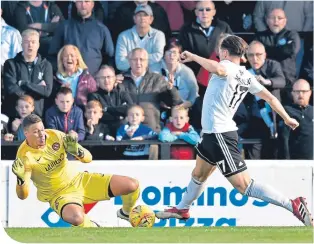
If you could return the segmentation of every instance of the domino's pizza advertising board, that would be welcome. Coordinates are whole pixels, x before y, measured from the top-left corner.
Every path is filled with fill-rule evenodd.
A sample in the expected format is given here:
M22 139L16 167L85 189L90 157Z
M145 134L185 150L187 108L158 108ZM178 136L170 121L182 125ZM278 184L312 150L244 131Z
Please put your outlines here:
M292 214L286 210L257 199L249 198L240 194L221 174L218 168L207 181L204 192L193 205L190 210L191 218L185 221L175 219L163 220L156 219L154 227L211 226L298 226L303 225ZM195 165L195 161L176 161L168 160L166 161L97 161L87 164L76 162L70 162L76 165L82 171L117 174L130 176L139 180L141 189L141 195L136 204L144 204L156 211L178 204L191 178L191 173ZM303 196L307 198L309 207L313 212L313 163L298 164L269 161L250 161L248 166L251 177L260 182L271 185L290 198L294 198L298 196ZM29 196L26 200L19 200L15 193L16 178L11 172L9 176L8 203L8 227L70 227L70 225L62 220L49 206L49 204L38 201L36 195L36 189L32 184ZM122 207L122 201L119 196L110 200L96 203L85 206L85 210L92 219L104 227L130 227L129 222L117 218L116 213L118 209Z

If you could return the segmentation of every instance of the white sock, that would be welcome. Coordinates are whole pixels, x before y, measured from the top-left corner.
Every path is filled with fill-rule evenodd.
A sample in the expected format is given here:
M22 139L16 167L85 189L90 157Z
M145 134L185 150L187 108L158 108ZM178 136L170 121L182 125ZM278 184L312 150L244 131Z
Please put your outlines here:
M292 205L290 199L284 196L273 188L271 186L265 185L260 184L252 179L249 185L245 191L244 195L257 198L267 202L284 208L290 211L290 212L294 212L293 211Z
M196 180L192 177L190 182L185 193L184 194L181 201L180 202L177 206L177 209L189 209L193 202L195 200L202 194L204 186L204 182L200 182Z

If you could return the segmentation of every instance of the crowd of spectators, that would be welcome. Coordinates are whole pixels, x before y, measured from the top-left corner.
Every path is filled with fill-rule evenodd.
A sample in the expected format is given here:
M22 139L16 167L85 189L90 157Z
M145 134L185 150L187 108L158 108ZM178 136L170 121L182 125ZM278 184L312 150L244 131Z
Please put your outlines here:
M313 80L313 2L285 1L153 1L9 1L1 2L1 106L1 138L7 142L24 140L22 121L27 115L34 113L42 117L46 127L77 135L80 141L158 140L165 142L184 141L191 145L171 146L172 159L191 159L195 157L194 147L201 135L201 114L203 98L211 76L209 72L194 62L184 64L180 63L180 53L186 50L205 58L219 61L217 48L221 39L228 34L238 34L250 43L243 63L262 85L281 101L289 114L300 122L300 127L293 132L288 129L267 103L252 95L247 95L234 117L239 129L239 137L249 139L261 139L261 143L243 145L247 159L261 159L287 158L296 159L313 159L313 109L311 100ZM158 146L154 145L136 145L132 143L121 150L121 159L158 159Z

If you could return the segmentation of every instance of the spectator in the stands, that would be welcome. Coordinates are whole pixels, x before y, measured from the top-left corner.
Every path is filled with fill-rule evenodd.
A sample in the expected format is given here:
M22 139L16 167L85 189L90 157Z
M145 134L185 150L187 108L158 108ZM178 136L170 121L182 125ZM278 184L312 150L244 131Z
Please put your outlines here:
M134 22L135 24L132 28L125 31L120 34L117 42L115 58L117 69L121 71L127 71L130 67L128 60L128 53L135 48L144 48L148 52L149 56L149 65L150 67L158 62L162 59L164 46L165 46L165 35L160 31L151 27L151 25L154 19L153 13L151 7L148 5L138 5L134 13Z
M62 13L59 8L54 2L50 1L20 1L16 7L14 15L16 27L21 33L27 29L34 29L40 32L40 47L38 52L44 57L47 56L50 43L54 31L57 27L60 22L64 20Z
M292 130L282 122L282 130L280 134L280 154L279 158L288 159L304 159L313 160L313 107L309 103L312 91L311 90L309 84L306 80L300 79L294 83L292 93L293 100L293 104L285 106L287 113L298 121L300 125L294 130Z
M228 24L220 20L215 18L216 13L215 4L211 1L198 1L196 4L195 14L197 19L191 23L184 26L180 31L179 40L182 45L183 49L191 52L202 57L212 59L218 61L217 54L215 51L218 41L220 37L223 33L232 33L232 32ZM198 64L195 62L191 62L186 65L192 69L197 79L199 87L199 94L203 98L210 76L209 72L204 69Z
M14 138L14 140L21 141L25 140L24 129L22 125L23 119L32 113L33 113L34 109L34 100L31 96L27 95L22 95L18 100L16 106L16 110L18 117L9 122L10 133L5 135L3 139L7 140L7 138Z
M118 8L123 4L127 2L128 1L115 1L101 0L100 3L102 6L104 13L104 22L106 25L110 23L113 19L115 15Z
M66 86L71 88L75 102L80 108L84 110L84 108L87 103L87 98L88 94L97 91L97 85L95 80L91 74L90 74L78 48L73 45L66 45L62 47L57 56L58 70L54 84L52 95L54 98L61 86Z
M0 9L1 23L1 74L3 67L4 63L7 59L11 59L15 57L18 53L22 51L22 39L20 34L18 30L17 30L11 26L8 25L2 17L2 8Z
M145 118L144 110L141 106L137 105L133 105L128 109L127 114L127 123L119 128L116 135L116 141L127 140L134 140L139 141L157 138L157 133L148 126L142 124ZM149 145L136 145L132 144L127 146L123 154L125 159L149 159Z
M168 19L167 14L162 7L158 4L153 2L147 1L128 1L122 5L117 9L114 17L110 25L110 29L112 32L113 39L115 43L120 33L128 29L132 28L134 23L133 18L135 9L140 5L144 6L149 5L151 8L153 13L154 19L153 24L152 22L152 27L159 30L163 32L167 40L171 35L171 31Z
M9 121L9 117L2 113L1 114L1 122L0 126L1 130L1 139L5 140L6 141L13 141L14 137L14 135L10 133L9 135L8 125ZM8 135L7 137L3 137L6 135Z
M258 81L270 91L277 99L281 100L280 95L280 89L284 88L286 84L285 77L282 71L280 63L274 60L269 59L266 51L264 46L261 42L257 41L252 41L249 46L247 52L247 58L251 67L250 71L254 74Z
M96 79L98 87L98 91L94 93L90 93L88 96L88 101L97 100L102 104L103 110L103 115L101 119L101 122L108 125L113 135L114 135L119 127L124 121L127 114L127 110L133 103L132 99L129 94L121 89L121 85L116 83L116 78L115 71L112 66L103 65L100 69L96 76Z
M16 23L15 22L14 15L15 9L18 3L18 1L1 1L1 8L3 11L2 16L6 23L11 26L15 28Z
M313 1L257 1L253 14L254 20L254 24L257 31L259 32L267 30L267 24L266 20L269 13L274 9L283 9L286 15L287 19L287 24L286 28L289 30L294 30L299 32L304 31L308 31L313 32Z
M154 1L158 4L163 7L164 10L167 14L170 26L171 31L179 31L184 24L186 19L184 15L184 12L191 12L195 9L196 3L195 1L161 1L157 0L159 1Z
M262 32L258 32L256 36L257 40L264 44L268 58L273 59L277 61L281 64L282 69L286 79L286 88L292 88L293 83L296 79L297 72L296 67L296 56L300 49L300 38L297 32L288 30L286 28L287 18L286 20L285 12L281 9L273 9L267 17L267 21L268 29ZM288 102L290 97L288 93L282 92L282 99L284 103Z
M247 139L261 139L261 143L243 145L247 158L252 159L271 159L275 158L276 152L277 123L276 119L276 115L272 110L268 103L253 95L248 95L243 104L247 112L250 116L244 116L243 108L239 109L236 114L235 117L239 127L243 127L244 124L247 124L246 129L239 133L240 136ZM260 83L264 86L275 96L280 100L280 90L285 87L285 78L280 65L277 61L266 59L267 55L263 44L257 41L250 42L247 52L247 56L251 69L248 70L254 75ZM240 122L240 117L247 118Z
M299 78L302 78L308 81L311 87L313 86L313 72L314 74L313 67L313 46L312 44L308 51L306 51L303 59L303 63L301 69L300 75Z
M110 32L107 27L92 16L92 12L94 7L94 1L76 1L75 4L78 12L78 16L62 22L57 28L54 34L49 50L49 54L55 69L56 69L56 58L57 54L62 47L67 44L71 44L77 46L81 53L90 73L95 76L102 63L113 62L114 52L114 48Z
M45 122L47 129L54 129L59 130L65 133L71 133L75 135L78 139L80 141L84 140L85 136L85 129L83 117L83 111L79 107L74 104L74 100L71 89L67 87L61 87L55 98L55 105L48 109L45 114Z
M45 101L50 95L52 90L53 76L51 64L47 60L42 58L38 53L39 43L39 34L37 31L28 29L22 33L22 47L23 51L17 54L15 58L7 60L4 65L4 75L3 80L4 84L5 96L4 104L3 108L6 114L11 117L15 115L15 111L14 107L19 96L24 95L29 95L35 99L35 115L43 116Z
M172 109L170 121L162 130L159 135L159 140L163 142L173 142L179 139L184 141L192 145L196 145L200 139L199 134L194 130L193 126L189 124L188 109L181 107L174 107ZM171 146L171 159L182 159L186 160L195 158L195 155L193 147L185 145L178 146Z
M73 18L78 17L78 12L75 3L75 1L55 1L56 5L57 4L61 11L65 19L69 19ZM99 2L101 1L94 1L94 5L95 5L92 11L92 16L96 19L103 23L104 23L104 18L105 18L104 14L104 10L102 4Z
M186 108L192 107L195 101L198 96L198 87L197 83L196 78L192 70L184 64L180 62L180 56L182 49L181 45L177 39L170 39L164 49L164 58L158 63L151 68L150 71L162 74L167 81L172 83L174 87L178 90L180 96L184 103L180 105Z
M182 101L176 88L174 88L172 83L165 80L161 74L157 74L149 71L148 68L148 54L146 50L141 48L135 48L130 52L128 56L131 69L128 73L126 73L122 84L125 89L131 96L133 102L143 107L145 114L145 119L143 123L153 129L154 131L159 132L160 130L160 103L163 102L170 107L178 105L182 103Z
M110 130L108 126L108 125L103 124L100 120L102 118L103 114L103 108L102 104L98 101L97 100L93 100L88 102L85 108L85 114L84 112L86 123L85 129L86 131L86 135L85 140L106 140L113 141L116 139L110 135Z
M256 1L239 1L226 0L222 1L215 1L216 9L216 18L217 18L228 23L231 29L235 32L250 32L254 31L253 17L252 17Z

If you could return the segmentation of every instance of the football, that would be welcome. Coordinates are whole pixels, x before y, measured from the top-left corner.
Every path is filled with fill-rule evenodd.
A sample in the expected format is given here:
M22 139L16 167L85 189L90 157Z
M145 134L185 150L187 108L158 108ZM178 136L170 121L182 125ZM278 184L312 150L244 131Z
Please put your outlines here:
M148 227L148 228L153 226L155 222L155 213L147 206L143 205L139 205L135 207L134 207L129 215L129 219L132 226L135 227Z

